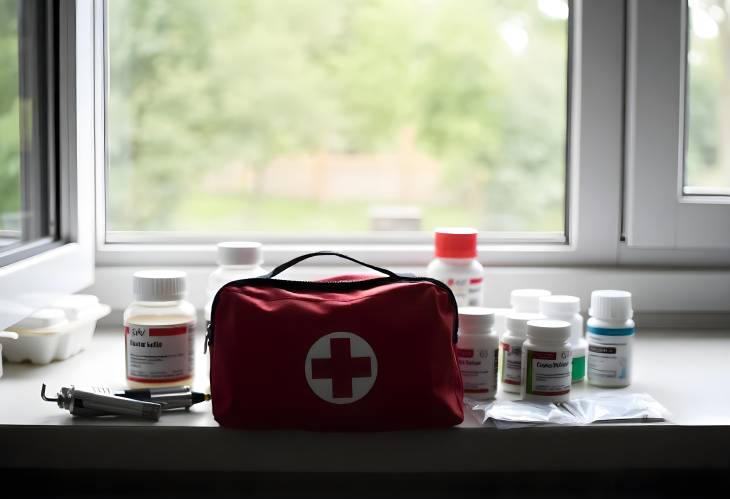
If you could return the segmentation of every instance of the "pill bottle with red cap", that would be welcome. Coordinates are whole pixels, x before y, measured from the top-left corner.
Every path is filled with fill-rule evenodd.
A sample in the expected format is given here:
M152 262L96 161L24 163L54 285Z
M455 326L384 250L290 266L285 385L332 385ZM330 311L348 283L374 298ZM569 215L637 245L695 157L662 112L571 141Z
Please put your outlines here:
M478 231L472 228L460 227L450 227L435 229L435 259L430 262L427 269L427 276L437 279L448 285L454 293L458 306L481 306L483 302L483 290L484 268L477 259L477 239Z

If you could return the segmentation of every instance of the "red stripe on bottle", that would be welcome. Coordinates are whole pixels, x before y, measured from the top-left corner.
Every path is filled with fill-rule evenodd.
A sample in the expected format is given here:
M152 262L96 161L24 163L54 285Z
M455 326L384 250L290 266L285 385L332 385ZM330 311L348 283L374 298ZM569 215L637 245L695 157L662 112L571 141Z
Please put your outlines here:
M188 326L175 326L177 327L159 328L149 328L149 336L172 336L177 335L186 334L188 330Z

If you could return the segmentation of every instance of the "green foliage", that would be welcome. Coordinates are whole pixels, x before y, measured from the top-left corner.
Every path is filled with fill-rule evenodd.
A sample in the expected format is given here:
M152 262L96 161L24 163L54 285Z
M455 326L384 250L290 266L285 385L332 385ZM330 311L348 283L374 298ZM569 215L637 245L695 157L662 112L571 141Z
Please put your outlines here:
M114 229L210 229L202 199L211 199L200 186L211 173L237 163L254 175L254 192L241 191L228 205L230 229L250 229L256 225L240 213L262 214L261 185L266 169L277 159L318 152L363 155L392 151L404 133L413 133L416 148L442 164L443 192L425 208L426 215L440 211L455 214L454 225L470 220L484 228L503 230L563 230L567 40L566 22L544 17L531 1L437 0L306 0L126 1L109 1L110 94L109 99L110 189L109 219ZM321 221L335 211L348 212L347 206L290 201L312 220L309 230L332 225ZM520 25L531 39L524 53L513 54L498 33L506 23ZM292 230L284 218L269 230ZM349 230L360 222L338 222L337 230ZM183 215L194 204L203 217ZM426 226L432 226L438 218L426 218Z
M0 230L17 228L5 217L11 217L20 211L20 128L18 87L19 83L18 68L17 0L0 0Z

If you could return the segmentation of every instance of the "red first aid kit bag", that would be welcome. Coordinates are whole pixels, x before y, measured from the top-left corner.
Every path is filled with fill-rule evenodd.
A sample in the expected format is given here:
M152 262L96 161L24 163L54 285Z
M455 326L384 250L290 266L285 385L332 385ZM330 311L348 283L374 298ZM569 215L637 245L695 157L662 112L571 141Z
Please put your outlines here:
M359 431L452 426L463 422L463 386L455 351L458 323L457 305L453 293L444 283L434 279L401 275L337 253L320 252L300 256L278 267L266 276L232 281L220 289L214 298L207 340L211 355L210 379L214 418L223 426L252 429L294 428L316 430L355 430ZM322 255L338 256L382 273L383 277L370 275L340 276L320 281L294 281L275 278L281 272L305 259Z

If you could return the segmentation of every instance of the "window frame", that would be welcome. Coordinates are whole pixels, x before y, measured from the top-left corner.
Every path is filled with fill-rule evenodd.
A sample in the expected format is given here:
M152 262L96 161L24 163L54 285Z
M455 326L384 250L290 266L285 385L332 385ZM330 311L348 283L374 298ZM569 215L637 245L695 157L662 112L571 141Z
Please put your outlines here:
M615 257L616 245L607 245L609 237L605 232L591 229L596 226L591 219L606 223L603 209L591 198L577 196L577 185L588 183L594 175L579 174L581 169L601 170L602 165L583 157L577 147L580 137L605 135L609 130L605 120L589 120L581 116L581 105L576 105L581 94L582 68L591 65L591 49L577 50L576 40L582 39L583 23L574 21L581 18L584 1L577 0L572 3L573 14L569 23L568 106L567 113L568 133L566 143L566 234L564 238L555 235L505 234L481 234L479 251L483 259L494 264L579 264L602 263ZM125 240L111 241L107 239L104 200L106 192L105 167L106 157L97 157L97 233L97 260L102 265L153 264L210 264L214 259L214 243L219 240L240 238L242 234L221 234L217 236L198 236L158 233L150 235L128 234ZM431 235L425 233L414 237L396 233L371 236L337 236L293 237L247 233L246 238L255 237L265 243L267 262L280 263L300 253L314 249L337 249L381 264L426 264L432 257ZM623 83L616 77L607 85L613 87L609 97L602 99L600 105L615 109ZM97 20L96 49L106 57L108 51L104 50L105 18ZM613 164L613 172L599 177L599 182L609 180L617 187L619 176ZM97 88L106 89L106 71L97 71ZM617 71L622 63L620 54L616 51L612 63ZM622 21L622 12L614 13L608 23ZM105 142L106 132L97 130L96 141ZM607 21L593 16L590 21L598 25ZM602 40L595 40L591 48L600 48ZM614 141L620 141L620 134L613 130ZM617 115L613 124L614 129L621 117ZM614 224L614 234L618 234L618 225ZM616 36L604 30L603 35ZM103 9L106 2L98 0ZM581 76L572 79L570 73ZM589 121L590 125L577 125ZM601 96L590 94L588 98ZM614 154L614 161L620 159Z
M687 0L630 0L628 14L627 133L625 206L626 210L625 238L629 248L652 248L681 250L677 254L700 254L710 261L719 259L727 264L730 259L730 196L685 194L684 185L687 133L687 73L688 5Z
M635 96L627 66L630 48L627 44L627 20L631 22L626 2L604 2L600 0L572 0L569 26L568 127L566 158L566 231L564 241L531 240L523 234L495 236L483 233L479 245L480 261L489 266L562 266L723 267L730 264L730 252L725 248L679 248L664 246L645 247L635 244L636 212L636 162L631 162L633 139L627 132L634 110L626 97ZM203 237L186 234L132 234L121 240L108 240L105 223L106 155L97 151L96 174L96 258L100 266L211 265L215 261L215 241L242 238L241 234L221 234ZM374 238L330 236L313 239L249 233L242 237L255 237L265 244L267 265L276 265L304 252L329 249L342 251L381 265L423 266L432 259L432 243L428 234L409 239L396 234ZM105 29L104 0L97 0L97 10L95 47L98 59L96 81L97 95L106 90L104 35ZM98 122L105 123L103 103L96 99ZM105 145L106 130L96 129L96 142Z
M94 62L90 55L93 47L90 27L93 16L92 3L61 0L57 2L41 3L57 8L58 28L57 84L52 87L57 94L57 113L50 130L57 142L52 155L47 156L46 168L54 168L53 183L47 202L57 206L54 236L17 247L10 259L0 262L0 329L16 322L61 295L79 291L93 282L94 268L94 255L93 212L87 208L94 203L93 141L82 139L91 136L94 125L93 107L85 96L94 92L92 74L87 65Z

